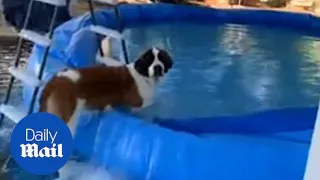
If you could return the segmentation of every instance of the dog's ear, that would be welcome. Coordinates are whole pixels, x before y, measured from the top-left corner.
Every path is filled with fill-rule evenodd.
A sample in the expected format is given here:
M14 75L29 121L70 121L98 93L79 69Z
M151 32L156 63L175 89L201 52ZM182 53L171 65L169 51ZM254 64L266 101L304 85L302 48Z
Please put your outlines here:
M149 75L148 70L149 66L153 63L153 61L155 58L153 52L152 54L152 49L150 49L148 50L141 55L135 63L134 66L137 71L138 72L142 75L148 77Z
M158 55L159 59L163 64L165 69L165 72L169 72L167 71L172 68L173 64L173 61L171 57L168 53L168 52L164 50L160 50Z

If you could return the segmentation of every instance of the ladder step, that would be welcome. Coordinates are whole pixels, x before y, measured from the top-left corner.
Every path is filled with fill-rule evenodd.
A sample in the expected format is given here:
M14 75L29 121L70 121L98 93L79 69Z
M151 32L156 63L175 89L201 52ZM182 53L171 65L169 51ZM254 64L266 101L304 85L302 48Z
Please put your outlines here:
M66 6L67 5L66 0L35 0L37 1L49 4L56 6Z
M22 108L18 108L11 105L1 104L0 107L0 111L2 114L16 123L18 123L22 118L26 117L28 113L26 112L28 111Z
M30 73L25 70L17 68L18 67L12 67L8 68L9 73L15 77L16 78L27 84L32 86L35 87L39 86L41 83L41 82L37 77Z
M33 31L23 29L23 30L20 31L19 36L23 38L31 41L37 44L42 45L46 47L50 45L51 41L48 37L40 34Z
M122 34L117 31L114 30L109 28L106 28L102 26L95 25L91 25L90 28L90 30L96 33L101 34L106 36L110 36L119 40L121 40L123 38Z
M108 66L121 66L125 65L124 63L119 60L114 59L109 57L105 57L97 56L97 61Z

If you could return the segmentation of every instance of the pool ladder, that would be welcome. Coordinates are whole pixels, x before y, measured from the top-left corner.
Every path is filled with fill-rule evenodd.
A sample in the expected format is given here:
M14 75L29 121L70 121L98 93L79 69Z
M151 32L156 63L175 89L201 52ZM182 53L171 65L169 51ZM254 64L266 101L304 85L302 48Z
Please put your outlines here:
M16 55L14 61L14 66L9 68L8 70L11 75L9 82L3 102L0 106L0 126L6 116L8 118L16 123L29 114L35 112L34 108L37 95L38 96L39 88L42 84L42 78L43 74L47 61L52 40L54 33L54 26L58 12L58 7L67 6L67 0L31 0L29 4L24 23L22 30L18 34L19 37ZM54 11L51 20L48 34L42 34L26 29L28 25L31 12L34 1L36 1L49 4L54 6ZM124 54L125 63L129 63L128 58L125 41L121 33L122 29L122 24L118 7L119 4L117 2L113 3L109 3L104 0L96 0L114 8L115 13L118 23L118 31L100 26L96 22L92 0L88 0L87 2L89 6L92 21L92 25L90 26L90 30L98 34L117 39L121 41L122 50ZM37 75L33 74L36 72L29 72L25 69L21 69L18 67L20 60L22 45L25 39L33 42L38 45L45 47L40 67ZM33 87L34 87L31 101L28 108L19 108L8 104L11 94L13 86L15 79L19 79L24 83ZM97 58L98 63L102 63L107 57L102 58L103 56L103 52L101 46L99 48L100 55Z

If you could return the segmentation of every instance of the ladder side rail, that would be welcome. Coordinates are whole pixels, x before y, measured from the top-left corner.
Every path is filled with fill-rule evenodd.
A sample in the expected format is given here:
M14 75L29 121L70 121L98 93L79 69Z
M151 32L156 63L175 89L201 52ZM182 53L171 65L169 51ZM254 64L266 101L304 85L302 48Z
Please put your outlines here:
M45 66L46 66L48 57L51 44L45 49L45 50L41 64L38 76L39 77L37 78L41 80L44 72ZM52 39L54 32L54 26L58 13L59 9L57 5L56 7L55 5L54 10L51 20L49 28L49 39ZM31 114L33 111L35 103L35 101L37 97L40 87L38 85L34 90L32 96L31 102L29 106L28 113L29 114Z
M92 24L95 25L97 25L97 23L94 12L92 0L88 0L87 2L89 6L90 15L92 20ZM101 57L102 57L104 56L102 48L100 44L99 45L99 52ZM97 40L99 43L99 40L97 36Z
M118 28L118 30L121 34L123 31L123 26L120 13L118 6L119 7L120 5L121 4L114 6L115 15L117 20ZM121 45L124 56L124 57L126 64L129 64L129 61L127 47L125 41L125 39L123 38L119 41L121 41Z
M20 60L21 53L22 47L24 40L22 37L19 37L17 49L14 61L14 67L18 67ZM9 81L9 84L6 90L6 94L4 100L3 99L3 104L7 104L9 102L14 81L15 81L15 78L12 74ZM34 0L31 0L28 5L27 11L24 23L22 29L26 29L29 22L30 17ZM3 115L5 114L0 113L0 127L2 124L5 116Z
M319 180L320 176L319 172L320 164L320 102L319 100L315 123L312 136L309 150L308 154L307 161L305 168L305 172L303 180Z
M118 32L122 33L123 28L122 23L122 22L119 9L117 8L121 5L119 3L115 4L108 3L106 2L102 2L107 5L114 8L116 20L117 20L118 28ZM126 44L124 38L123 38L119 41L121 41L121 45L124 56L124 61L125 59L126 64L129 64L128 53L126 46ZM92 20L93 25L97 25L97 23L94 12L92 0L88 0L89 7L90 13ZM101 57L103 57L103 53L101 45L99 45L99 49Z

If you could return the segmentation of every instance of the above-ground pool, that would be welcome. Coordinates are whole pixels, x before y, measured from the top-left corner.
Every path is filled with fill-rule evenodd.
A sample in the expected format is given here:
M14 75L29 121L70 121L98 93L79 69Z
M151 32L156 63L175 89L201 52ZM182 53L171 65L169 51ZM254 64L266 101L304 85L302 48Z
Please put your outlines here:
M122 5L120 9L125 29L123 33L127 43L130 60L134 61L143 51L152 46L158 46L169 51L175 63L172 71L168 74L159 88L155 104L136 115L117 111L98 114L85 113L82 117L75 143L76 152L98 165L117 171L129 178L138 180L149 179L183 180L187 179L252 180L301 180L304 174L313 126L315 121L317 100L320 88L319 79L317 49L320 45L317 31L320 27L318 19L310 15L258 10L220 10L197 7L160 4L150 5ZM50 54L45 72L45 80L64 67L86 67L94 64L100 38L87 28L91 23L89 13L68 22L56 29ZM117 28L113 10L96 11L96 16L99 24L111 28ZM44 49L36 45L28 63L28 69L32 72L38 72ZM119 42L113 40L113 57L123 59ZM24 86L24 100L27 105L31 99L30 87ZM154 120L154 124L145 121Z

